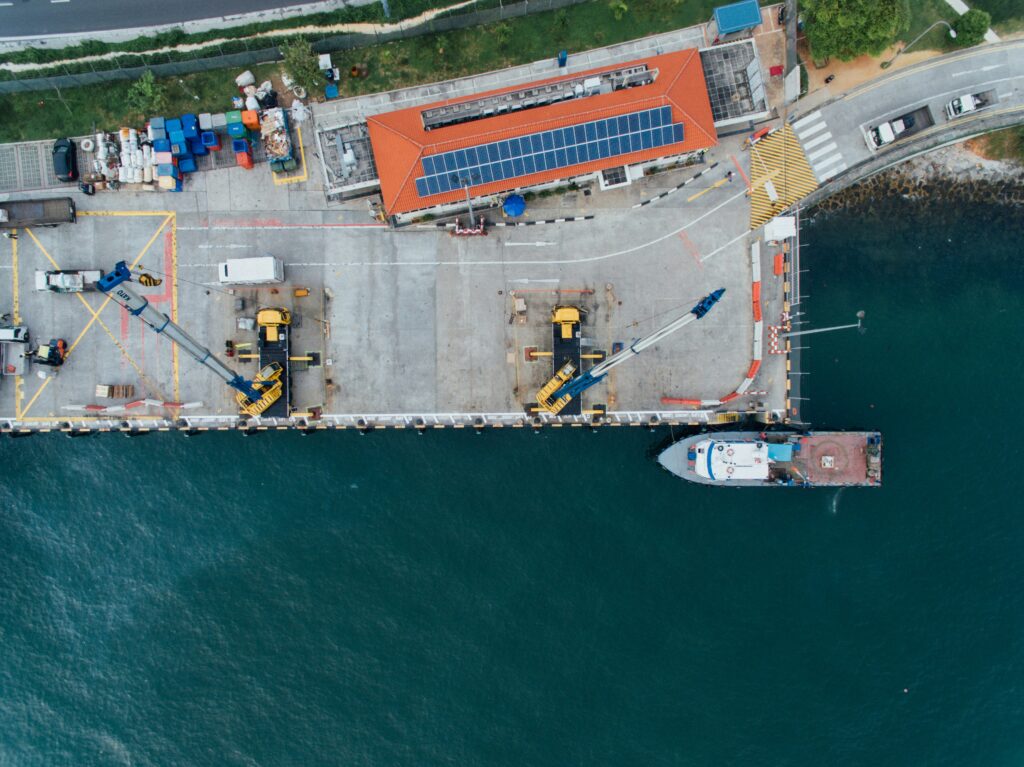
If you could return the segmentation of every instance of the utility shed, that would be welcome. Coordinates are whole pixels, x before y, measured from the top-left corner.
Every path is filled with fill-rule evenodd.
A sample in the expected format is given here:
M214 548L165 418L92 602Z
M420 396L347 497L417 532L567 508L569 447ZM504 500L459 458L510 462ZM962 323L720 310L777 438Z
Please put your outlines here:
M728 35L758 26L761 22L761 12L757 0L740 0L742 1L719 7L714 9L714 17L719 36Z

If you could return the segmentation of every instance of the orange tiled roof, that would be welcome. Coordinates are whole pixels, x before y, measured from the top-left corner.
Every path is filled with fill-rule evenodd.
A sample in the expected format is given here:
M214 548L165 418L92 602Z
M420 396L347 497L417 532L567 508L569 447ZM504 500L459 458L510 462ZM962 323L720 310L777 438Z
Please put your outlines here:
M415 179L423 175L420 160L426 156L661 106L672 107L672 122L683 122L685 140L674 144L473 186L473 195L492 194L673 154L685 153L716 145L717 136L699 54L695 48L615 65L615 69L641 64L660 71L653 84L501 115L426 131L421 116L423 110L607 71L610 66L491 91L466 97L375 115L367 120L385 208L390 215L457 201L465 196L461 190L420 197L415 186Z

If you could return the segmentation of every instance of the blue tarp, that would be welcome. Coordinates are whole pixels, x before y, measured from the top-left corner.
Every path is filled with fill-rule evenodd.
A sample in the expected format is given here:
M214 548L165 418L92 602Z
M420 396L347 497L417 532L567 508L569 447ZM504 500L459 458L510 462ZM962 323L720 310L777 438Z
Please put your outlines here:
M768 456L770 461L777 462L792 462L793 448L792 444L776 444L768 443Z
M719 36L727 35L757 26L761 23L761 13L757 0L742 0L742 1L713 9Z

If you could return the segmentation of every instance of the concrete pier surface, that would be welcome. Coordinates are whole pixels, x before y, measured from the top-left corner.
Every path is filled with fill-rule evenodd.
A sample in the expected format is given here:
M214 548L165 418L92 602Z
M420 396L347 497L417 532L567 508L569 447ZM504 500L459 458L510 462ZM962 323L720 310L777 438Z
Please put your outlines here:
M329 202L314 126L307 124L295 135L304 148L302 168L287 177L274 177L267 167L222 167L191 175L183 193L108 191L77 199L78 223L19 231L17 239L0 241L0 309L30 329L34 343L63 338L71 350L58 371L36 366L0 379L0 427L3 431L270 428L409 428L730 422L751 415L768 422L792 417L788 357L770 344L772 326L784 325L789 280L772 269L783 244L765 243L761 227L753 230L748 185L774 170L752 165L744 134L723 137L701 160L635 179L627 186L602 191L596 181L536 196L521 220L505 220L498 209L476 211L491 223L486 237L455 237L444 219L393 228L377 221L369 198ZM240 419L231 388L99 292L58 294L34 290L36 270L92 268L108 271L120 260L161 283L134 288L247 379L257 373L257 334L239 324L262 307L287 307L294 315L291 418ZM551 308L569 303L583 309L583 354L610 353L679 317L717 287L727 291L711 313L619 367L583 396L583 413L572 416L530 412L538 391L552 376L552 357L531 355L552 349ZM285 263L285 284L255 287L221 286L216 271L219 261L262 255L274 255ZM131 402L97 399L96 386L134 385ZM60 194L55 190L18 197Z

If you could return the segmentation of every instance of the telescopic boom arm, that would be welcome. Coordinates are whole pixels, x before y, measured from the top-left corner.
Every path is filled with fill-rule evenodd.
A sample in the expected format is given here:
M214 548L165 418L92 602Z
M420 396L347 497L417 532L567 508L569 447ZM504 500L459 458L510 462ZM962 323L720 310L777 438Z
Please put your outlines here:
M705 297L686 314L647 336L636 341L594 366L584 373L568 381L549 398L554 402L563 397L577 397L584 391L603 380L609 371L692 322L703 318L718 301L725 292L725 288L720 288Z
M116 264L114 271L103 276L96 284L97 289L107 295L122 306L131 314L138 317L157 333L165 335L200 363L211 370L231 387L242 393L251 400L256 401L260 399L261 395L251 382L235 372L213 355L213 353L190 336L165 314L153 307L147 299L137 294L128 283L131 279L131 271L123 260Z

